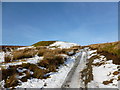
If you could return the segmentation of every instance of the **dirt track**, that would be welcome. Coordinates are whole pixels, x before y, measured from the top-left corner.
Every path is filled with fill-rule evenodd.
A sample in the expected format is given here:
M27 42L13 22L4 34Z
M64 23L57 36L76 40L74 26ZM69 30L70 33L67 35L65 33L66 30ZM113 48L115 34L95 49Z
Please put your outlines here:
M82 51L82 55L81 53L76 59L75 63L73 67L68 74L62 86L60 87L63 88L81 88L82 87L83 89L84 85L84 84L81 83L82 79L81 81L81 77L80 73L81 75L80 71L85 67L87 56L87 52L86 51Z

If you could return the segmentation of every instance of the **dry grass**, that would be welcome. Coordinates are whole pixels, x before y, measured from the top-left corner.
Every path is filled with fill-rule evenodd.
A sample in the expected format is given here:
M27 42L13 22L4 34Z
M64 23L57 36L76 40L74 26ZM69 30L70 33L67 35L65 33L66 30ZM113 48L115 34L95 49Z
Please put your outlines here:
M31 74L28 70L26 71L25 72L26 76L22 77L20 80L23 82L27 82L27 79L30 79L32 75Z
M47 70L39 68L37 65L28 63L25 63L20 66L27 69L29 69L31 71L33 71L34 75L33 73L32 77L40 79L43 79L44 78L44 74L48 73L47 72ZM30 73L26 72L26 75L28 75L21 80L25 80L27 78L28 79L30 75L28 74Z
M50 73L51 71L54 72L57 70L55 69L59 67L58 66L64 63L65 60L66 59L62 56L59 55L63 53L62 49L53 49L55 50L50 50L44 53L43 56L44 57L43 60L42 60L37 64L40 66L47 68L47 69Z
M19 50L15 50L12 52L10 53L12 54L7 55L9 54L5 54L5 58L4 56L5 62L10 62L15 61L21 59L27 58L31 58L35 56L37 54L37 50L36 50L32 48L27 48L25 49Z
M54 54L66 54L70 56L74 55L76 52L76 50L77 52L80 47L79 46L75 46L68 49L62 49L58 48L54 49L53 50L48 48L44 46L38 46L35 48L28 48L20 50L15 50L10 53L12 54L6 55L5 56L5 61L6 63L11 62L22 59L27 58L31 58L35 56L37 53L38 56L42 56L46 54L47 53L48 54L49 52L52 56L54 52ZM73 52L74 53L69 53L69 52Z
M118 77L118 81L120 81L120 74Z
M11 52L11 55L6 55L5 60L5 62L9 62L19 60L21 59L34 57L37 53L39 55L37 56L42 56L44 57L43 60L40 61L37 65L35 64L27 63L23 63L20 65L13 66L9 66L9 68L7 69L2 69L2 75L3 75L2 79L6 81L5 87L10 88L8 87L13 87L19 84L18 81L19 80L23 82L26 82L29 78L33 78L44 79L49 77L50 76L45 76L47 73L52 72L56 72L58 68L61 64L63 64L66 59L63 55L62 57L61 54L66 54L70 56L71 55L75 54L78 49L71 47L73 48L66 49L62 49L58 48L54 49L50 49L46 47L44 47L38 46L40 47L32 48L28 48L20 50L13 50L15 51ZM26 76L25 76L20 79L15 78L17 74L19 76L26 74ZM23 72L18 72L20 71L16 69L19 68L24 69L22 68L28 69ZM47 69L42 69L39 67L43 67ZM73 52L73 54L69 54L69 52ZM31 70L33 73L32 75L30 72ZM13 79L15 80L12 80Z
M32 45L36 47L39 46L49 46L51 44L55 43L57 41L41 41L39 42L38 42Z
M38 65L44 67L50 72L56 72L56 68L57 69L59 65L63 64L65 60L62 56L56 56L58 55L54 56L51 56L52 55L48 54L51 55L46 57L38 63ZM46 55L48 55L47 53Z
M3 69L1 70L2 72L2 80L6 80L8 76L10 76L16 73L17 72L16 67L17 66L12 66L7 69Z
M31 58L36 55L37 51L35 49L27 48L23 50L17 50L12 52L13 57L13 61L14 60L26 58Z
M94 59L96 59L100 57L96 55L94 56L93 56L89 59L87 65L86 63L87 67L81 71L81 76L82 76L81 78L84 82L86 88L87 86L87 84L91 81L93 80L92 67L92 66ZM83 78L84 78L84 79L83 80Z
M4 82L6 82L4 86L6 88L12 87L13 88L18 85L19 82L18 81L16 74L15 74L11 76Z
M50 52L51 50L46 48L44 49L39 49L38 52L38 56L43 56L46 52Z
M12 56L9 54L10 55L6 54L5 53L4 59L6 63L7 61L7 63L12 61Z
M38 50L43 49L47 49L47 47L45 46L37 46L36 49Z
M45 76L44 76L47 72L48 74L48 70L42 69L38 67L40 66L33 64L28 63L24 63L21 65L11 66L10 65L8 69L3 69L1 70L2 74L2 80L5 80L5 86L3 86L7 88L12 87L13 88L19 84L21 84L17 81L21 80L19 81L25 82L29 79L31 78L35 78L42 79L49 78ZM26 68L26 70L22 72L18 72L20 71L16 69L19 68L21 69ZM21 78L16 78L19 76L24 75L25 73L25 76ZM32 75L30 72L31 70L33 73Z
M115 71L114 73L113 71L113 75L118 75L119 73L119 71Z
M115 79L110 79L112 80L104 81L103 82L104 85L107 85L114 82L112 81Z
M120 41L116 42L108 43L99 44L95 44L91 45L88 46L92 49L97 49L97 53L101 54L102 55L106 56L107 60L113 60L113 63L119 65L120 65L119 58L120 60L120 50L119 45L120 47Z

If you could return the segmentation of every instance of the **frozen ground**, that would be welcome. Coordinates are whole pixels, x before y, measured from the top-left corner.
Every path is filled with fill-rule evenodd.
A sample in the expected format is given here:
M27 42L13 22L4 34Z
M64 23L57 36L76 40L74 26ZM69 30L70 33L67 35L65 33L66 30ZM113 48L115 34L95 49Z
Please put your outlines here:
M26 82L22 83L22 85L15 87L18 88L60 88L64 81L67 76L67 75L73 66L75 61L76 57L78 57L79 53L80 54L82 53L81 52L77 53L77 54L73 56L68 58L64 65L61 65L58 70L58 72L48 73L50 74L50 78L44 79L34 79L36 78L30 79Z
M58 41L54 43L49 46L58 46L58 48L69 48L73 46L80 46L78 44L65 42Z
M89 59L94 56L97 55L96 50L91 50L88 48L84 48L86 49L81 49L78 53L73 56L68 57L69 56L63 55L63 56L67 57L67 60L64 64L59 67L58 72L54 72L48 73L50 76L50 78L44 79L35 79L37 78L28 79L28 81L26 82L21 82L22 84L15 87L18 88L59 88L63 87L63 88L67 86L67 88L83 88L85 87L84 82L83 80L82 82L81 75L81 71L88 66L85 64L88 63L88 59ZM94 60L93 63L94 64L103 62L105 63L99 66L96 66L92 65L92 68L93 80L90 81L87 86L89 88L118 88L118 83L117 78L118 80L118 75L113 75L114 72L119 70L117 69L118 65L113 64L112 61L113 60L106 60L105 56L100 55L99 54L100 58ZM0 64L2 67L6 67L6 68L10 66L11 65L16 65L24 63L31 63L36 64L38 61L43 59L43 57L40 57L36 55L35 57L26 59L23 62L22 60L17 62L7 63L1 63L2 62L4 62L4 52L0 52L0 59ZM52 46L56 46L60 48L70 48L70 47L78 45L73 43L61 42L54 42L56 43L49 45ZM106 85L103 84L103 80L104 81L110 80L113 79L113 82ZM19 48L18 50L23 49L25 49L25 47L21 47L23 48ZM0 82L0 83L4 84L4 81ZM26 47L29 48L34 48L32 47ZM72 53L71 51L70 53Z

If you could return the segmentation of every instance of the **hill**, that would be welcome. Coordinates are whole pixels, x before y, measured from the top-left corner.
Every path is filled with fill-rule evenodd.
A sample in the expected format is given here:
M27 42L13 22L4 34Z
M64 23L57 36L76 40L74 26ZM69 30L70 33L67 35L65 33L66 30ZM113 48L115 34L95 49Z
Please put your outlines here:
M87 45L92 49L97 49L97 51L98 53L103 55L106 56L107 59L109 59L113 60L113 63L116 64L120 64L120 60L119 62L120 58L120 41L116 41L118 42L114 42L106 43L97 44Z

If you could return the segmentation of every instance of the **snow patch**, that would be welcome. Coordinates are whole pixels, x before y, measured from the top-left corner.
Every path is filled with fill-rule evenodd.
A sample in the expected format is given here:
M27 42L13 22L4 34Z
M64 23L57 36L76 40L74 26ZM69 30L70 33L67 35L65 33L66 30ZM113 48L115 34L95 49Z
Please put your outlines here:
M0 63L4 62L4 57L5 53L4 52L0 52Z
M16 49L18 50L22 50L28 48L34 48L34 46L25 46L27 47L22 47Z
M49 46L56 46L60 48L69 48L73 46L80 46L78 44L65 42L58 41L54 43Z
M43 79L38 79L32 78L34 79L28 79L28 81L27 82L23 82L22 85L17 86L16 88L60 88L64 81L67 76L67 75L73 66L76 58L80 53L76 53L78 54L73 55L75 56L67 57L68 58L66 62L65 61L64 65L61 65L58 70L58 72L53 72L49 73L50 77L51 78Z

